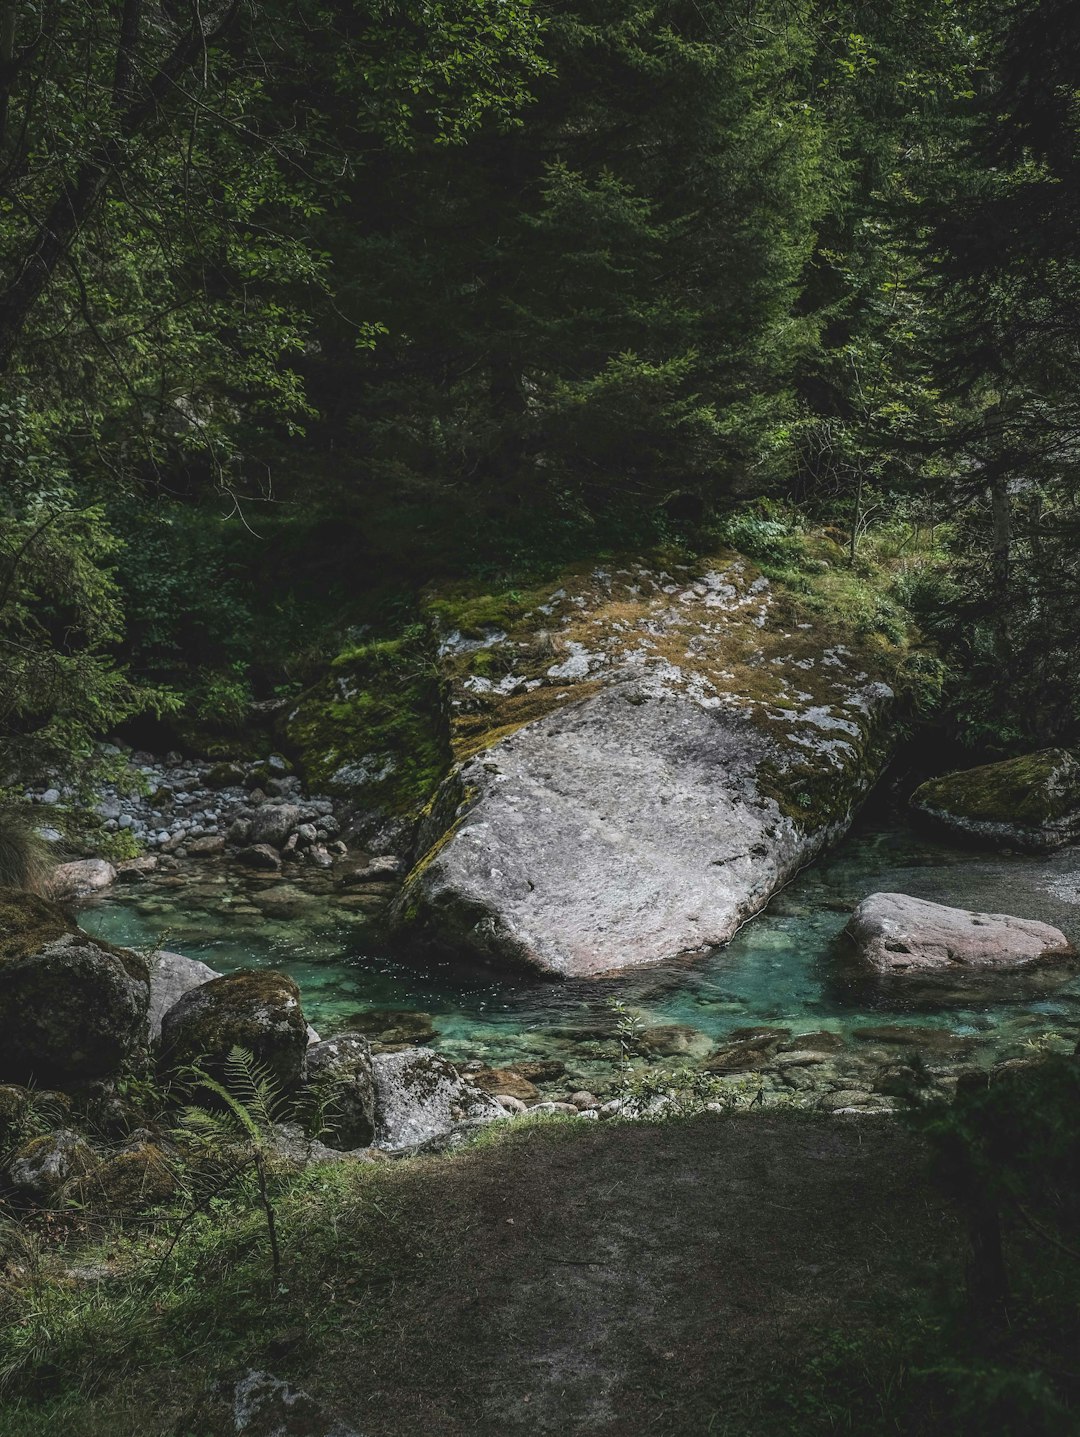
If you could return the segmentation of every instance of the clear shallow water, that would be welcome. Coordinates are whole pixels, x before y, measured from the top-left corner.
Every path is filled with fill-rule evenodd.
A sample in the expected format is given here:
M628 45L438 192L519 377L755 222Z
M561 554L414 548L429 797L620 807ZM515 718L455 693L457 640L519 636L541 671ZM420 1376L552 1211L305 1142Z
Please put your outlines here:
M480 1058L495 1065L555 1057L566 1063L569 1075L600 1085L618 1057L609 1000L619 998L648 1025L686 1025L684 1058L700 1058L738 1029L764 1023L803 1032L827 1028L865 1046L854 1034L861 1028L899 1024L941 1029L969 1038L967 1061L988 1061L1024 1051L1024 1042L1052 1031L1074 1040L1080 1035L1080 974L1073 970L941 984L868 981L853 969L839 937L851 906L873 890L892 890L939 902L1042 919L1057 925L1080 947L1080 847L1043 858L980 853L938 845L902 826L863 823L831 854L801 875L723 949L609 979L552 983L442 965L419 968L391 957L376 920L357 910L358 897L335 892L325 878L252 879L214 868L115 892L85 908L80 920L88 930L122 944L143 948L168 947L202 959L224 972L247 966L284 968L300 985L306 1015L324 1037L348 1025L351 1016L370 1009L410 1010L433 1016L437 1047L458 1060Z

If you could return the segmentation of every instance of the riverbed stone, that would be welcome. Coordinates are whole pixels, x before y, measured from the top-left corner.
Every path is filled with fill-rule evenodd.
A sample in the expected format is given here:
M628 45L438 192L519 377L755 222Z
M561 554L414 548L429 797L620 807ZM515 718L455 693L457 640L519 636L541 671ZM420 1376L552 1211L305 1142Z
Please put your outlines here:
M513 1070L492 1068L480 1068L467 1074L470 1081L483 1090L497 1097L510 1096L525 1102L537 1099L541 1096L539 1089L532 1083Z
M1046 923L997 913L984 913L949 907L898 893L874 893L860 903L844 931L862 962L882 975L906 975L939 972L1016 970L1042 961L1075 957L1074 949L1063 933Z
M344 1024L350 1031L362 1034L372 1042L383 1046L400 1045L416 1046L431 1042L438 1036L432 1015L420 1011L389 1009L373 1009L351 1015Z
M218 971L199 960L169 951L158 951L152 958L149 971L150 995L148 1014L149 1040L154 1043L160 1038L162 1018L186 993L206 982L221 976Z
M1053 748L1025 756L955 772L922 783L910 800L916 813L952 834L990 845L1037 852L1046 851L1080 840L1080 762L1068 750Z
M136 953L90 938L57 905L31 894L0 887L0 1079L59 1084L109 1076L119 1070L145 1039L149 991L147 962Z
M299 805L287 803L267 803L257 809L251 821L251 838L254 845L266 844L275 849L281 849L291 834L303 821L303 810Z
M242 970L204 983L188 992L163 1014L158 1065L167 1077L199 1061L217 1079L224 1077L226 1061L234 1046L247 1050L286 1092L296 1086L303 1076L308 1039L297 986L288 975L271 970Z
M50 875L49 888L50 895L59 900L85 897L111 887L117 878L117 870L110 862L101 858L88 858L60 864Z
M426 1049L408 1048L400 1051L376 1054L373 1059L376 1088L376 1146L388 1151L402 1151L447 1135L460 1123L470 1121L492 1121L505 1115L496 1099L459 1074L446 1059Z
M260 871L275 872L281 869L281 856L273 847L265 843L256 843L241 848L237 854L237 859L241 864Z
M728 555L666 573L629 559L617 567L566 572L558 585L515 597L500 628L460 622L470 605L436 595L429 606L441 633L441 661L450 690L455 765L420 826L420 857L390 913L399 941L416 948L565 977L605 973L724 943L801 867L844 830L889 753L893 698L879 655L792 622L790 606L747 561Z

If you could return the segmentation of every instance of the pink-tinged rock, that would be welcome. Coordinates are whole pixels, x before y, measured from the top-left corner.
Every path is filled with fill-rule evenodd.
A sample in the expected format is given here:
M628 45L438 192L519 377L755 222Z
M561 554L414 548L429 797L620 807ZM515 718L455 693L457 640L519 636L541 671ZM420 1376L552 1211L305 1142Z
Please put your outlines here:
M845 930L864 962L882 974L915 974L959 970L1004 971L1028 967L1041 961L1075 957L1075 950L1062 931L1040 921L1001 914L976 912L945 906L897 893L875 893L860 902Z

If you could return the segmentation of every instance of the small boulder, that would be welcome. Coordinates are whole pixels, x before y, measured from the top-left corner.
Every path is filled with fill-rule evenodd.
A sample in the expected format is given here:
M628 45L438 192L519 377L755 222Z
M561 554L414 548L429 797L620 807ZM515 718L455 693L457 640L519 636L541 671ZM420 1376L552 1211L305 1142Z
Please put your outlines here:
M150 968L150 997L148 1013L149 1038L152 1043L160 1038L162 1018L187 992L221 975L204 962L174 952L160 951L153 956Z
M327 1411L322 1404L305 1392L266 1372L252 1370L235 1384L233 1396L233 1427L239 1437L361 1437L354 1428Z
M269 1071L284 1091L295 1087L303 1075L308 1033L296 983L285 974L269 970L244 970L206 982L188 992L164 1014L162 1021L159 1066L168 1075L200 1060L209 1073L220 1079L231 1048L240 1047L252 1053L257 1063Z
M52 873L49 884L49 892L54 899L61 900L84 897L112 886L118 876L116 868L107 860L100 858L89 858L61 864Z
M372 883L385 884L401 878L404 873L404 865L400 859L392 856L378 856L368 862L342 874L338 880L339 886L344 888L367 885Z
M10 889L0 889L0 1078L55 1083L113 1076L145 1039L150 977L145 959L134 952L109 945L82 932L62 910L41 897Z
M84 1175L94 1166L96 1159L88 1143L77 1133L69 1129L59 1130L30 1139L19 1147L8 1162L4 1176L17 1201L42 1207L49 1206L58 1200L69 1182Z
M876 893L861 901L845 929L861 960L879 973L889 975L965 970L1002 971L1026 967L1044 960L1075 956L1072 946L1061 931L1041 922L1000 914L975 912L944 906L897 893Z
M237 855L238 861L248 867L261 871L275 872L281 869L281 859L279 854L266 843L255 843L241 848Z
M161 1146L141 1136L92 1167L71 1184L71 1197L92 1209L114 1212L137 1212L162 1204L175 1195L179 1184L176 1173Z
M186 847L190 856L208 856L223 852L225 845L225 837L214 834L208 834L196 838L190 841Z
M1064 749L1049 749L1029 755L944 775L921 785L910 799L915 812L949 833L985 843L1030 851L1046 851L1080 840L1080 762Z
M421 1049L409 1048L400 1051L375 1055L373 1059L376 1087L376 1145L386 1151L402 1151L448 1134L461 1122L494 1120L504 1115L498 1101L461 1076L449 1062L437 1054Z
M117 883L140 883L145 881L148 875L159 869L160 861L159 855L144 855L120 862L116 865Z
M266 844L276 849L282 848L291 834L303 821L303 811L298 805L285 803L268 804L259 807L252 820L251 838L255 845Z
M375 1087L371 1049L366 1040L354 1033L346 1033L311 1045L307 1049L307 1078L309 1090L326 1104L322 1130L316 1135L329 1146L344 1151L370 1146L374 1137Z
M670 1057L703 1057L707 1055L712 1045L707 1035L687 1025L679 1024L662 1024L644 1027L639 1033L637 1040L642 1049L655 1056Z

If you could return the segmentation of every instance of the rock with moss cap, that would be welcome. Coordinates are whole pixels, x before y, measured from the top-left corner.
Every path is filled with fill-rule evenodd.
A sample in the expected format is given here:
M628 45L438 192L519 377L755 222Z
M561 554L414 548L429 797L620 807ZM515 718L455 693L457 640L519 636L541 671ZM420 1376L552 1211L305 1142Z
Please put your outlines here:
M893 691L885 680L897 657L821 618L811 621L743 559L729 553L707 563L661 570L638 563L566 573L560 583L514 597L502 610L436 598L430 606L443 631L440 658L450 697L455 766L421 827L420 858L390 913L395 932L412 947L569 977L618 970L725 943L791 876L844 830L889 753Z
M96 1161L93 1151L82 1136L70 1129L59 1130L29 1139L22 1144L9 1159L4 1174L5 1183L17 1201L38 1206L49 1206L61 1200L67 1185L91 1170Z
M388 1151L402 1151L451 1134L459 1124L491 1121L503 1118L504 1110L494 1097L483 1091L462 1075L444 1058L427 1050L415 1048L375 1055L373 1061L376 1089L375 1121L377 1146Z
M941 829L976 842L1037 852L1046 851L1080 840L1080 764L1070 752L1062 749L1049 749L1037 753L953 773L926 782L916 790L910 801L915 812Z
M162 1204L175 1195L179 1185L176 1169L161 1146L147 1134L136 1134L122 1148L94 1164L72 1181L69 1190L72 1198L92 1210L115 1212L136 1212Z
M244 970L203 983L187 993L163 1015L159 1051L159 1070L171 1076L197 1062L218 1079L223 1078L228 1057L234 1046L248 1051L284 1091L292 1090L303 1077L308 1035L296 983L284 973L265 970Z
M61 909L41 897L10 889L0 889L0 1079L64 1085L114 1075L145 1040L150 978L145 960L132 951L116 948L81 931Z

